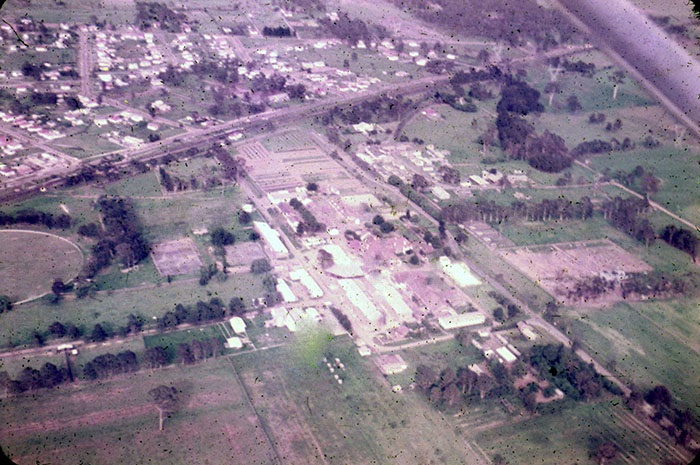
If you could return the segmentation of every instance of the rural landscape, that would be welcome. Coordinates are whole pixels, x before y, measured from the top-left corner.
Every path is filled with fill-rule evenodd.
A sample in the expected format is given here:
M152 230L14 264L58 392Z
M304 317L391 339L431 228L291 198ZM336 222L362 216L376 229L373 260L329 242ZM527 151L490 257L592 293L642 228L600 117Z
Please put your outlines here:
M17 464L469 464L686 465L700 453L700 140L699 20L686 2L635 0L578 3L567 0L433 0L194 0L185 3L149 0L11 0L0 9L0 455Z

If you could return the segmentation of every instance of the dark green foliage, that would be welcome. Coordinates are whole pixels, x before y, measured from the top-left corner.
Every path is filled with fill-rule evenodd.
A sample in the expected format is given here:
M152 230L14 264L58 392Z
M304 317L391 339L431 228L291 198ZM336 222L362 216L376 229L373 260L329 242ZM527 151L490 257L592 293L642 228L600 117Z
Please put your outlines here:
M268 272L272 270L270 263L265 259L258 259L253 261L251 265L251 272L255 274L260 274Z
M235 238L234 234L222 227L216 227L211 231L210 236L212 245L216 247L221 247L231 245L235 242Z
M561 344L549 344L530 348L527 361L539 372L540 377L547 380L560 389L569 397L576 400L582 399L587 400L595 399L601 395L604 386L603 379L595 370L592 364L587 364L577 357L571 349L565 347Z
M696 234L692 231L684 228L679 228L673 225L669 225L665 227L660 236L668 244L690 255L694 263L695 262L700 248L700 240Z
M12 308L12 303L10 299L5 295L0 295L0 314L11 310Z

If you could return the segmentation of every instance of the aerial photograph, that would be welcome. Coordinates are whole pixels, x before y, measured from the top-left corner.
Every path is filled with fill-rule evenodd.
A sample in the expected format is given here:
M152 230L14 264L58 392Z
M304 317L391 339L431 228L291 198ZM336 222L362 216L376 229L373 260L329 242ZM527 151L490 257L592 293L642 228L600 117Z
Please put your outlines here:
M700 25L697 8L685 0L0 0L0 464L365 465L687 465L700 454Z

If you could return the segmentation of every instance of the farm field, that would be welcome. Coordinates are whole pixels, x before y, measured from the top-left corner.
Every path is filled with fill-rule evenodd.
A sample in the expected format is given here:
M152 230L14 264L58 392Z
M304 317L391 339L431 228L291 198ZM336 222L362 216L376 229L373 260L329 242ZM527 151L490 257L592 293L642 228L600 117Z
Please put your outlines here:
M0 294L6 295L13 301L20 301L30 298L38 297L51 290L51 286L55 279L61 279L67 282L75 277L82 266L83 256L79 247L67 240L53 234L34 231L8 230L0 230Z
M38 392L35 396L22 396L0 404L0 434L5 452L17 463L126 463L183 464L201 463L260 464L276 463L271 449L228 361L223 357L192 366L166 368L154 373L143 371L96 383L86 383ZM180 405L177 411L165 419L163 432L158 431L158 413L147 391L161 384L175 387L179 393Z
M19 344L30 343L34 330L45 331L53 321L70 322L89 331L97 322L115 329L124 324L129 313L141 314L148 322L155 317L159 317L179 303L194 304L198 300L209 301L212 296L218 296L226 305L233 296L241 296L247 302L264 294L260 275L244 274L230 274L225 282L214 279L205 287L199 285L196 279L178 281L168 284L98 292L94 298L76 299L66 299L57 305L36 301L17 307L13 311L3 314L3 324L0 328L0 347L7 347L10 343Z
M289 457L290 463L378 463L422 464L434 462L453 463L481 463L481 458L445 424L440 414L412 392L393 394L390 387L368 360L360 358L351 342L344 337L330 342L325 349L309 352L307 360L318 359L317 364L306 364L297 358L297 363L284 363L285 349L274 349L245 354L232 358L263 422L270 431L277 450ZM324 352L330 357L338 357L345 366L346 370L337 370L344 382L340 386L320 359ZM431 434L440 428L441 435Z
M595 437L612 442L618 447L618 458L612 464L653 463L661 463L662 459L671 457L684 463L687 457L677 455L656 432L652 432L621 404L613 405L607 400L594 403L565 404L558 407L555 413L547 413L512 424L476 433L472 438L489 455L501 454L509 463L561 464L564 459L568 463L590 463L589 452L589 437Z
M700 334L696 300L680 300L676 302L656 301L619 303L609 308L599 310L567 309L566 315L573 334L579 339L586 350L603 354L602 361L615 361L616 369L625 380L643 388L648 388L658 384L666 385L682 408L690 408L697 416L700 412L697 400L700 394L697 383L688 381L700 377Z

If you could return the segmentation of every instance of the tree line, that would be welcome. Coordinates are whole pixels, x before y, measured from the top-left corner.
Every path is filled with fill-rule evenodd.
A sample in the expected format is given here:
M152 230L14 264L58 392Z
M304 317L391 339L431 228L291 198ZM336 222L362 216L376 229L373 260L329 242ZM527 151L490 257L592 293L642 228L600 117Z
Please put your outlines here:
M559 221L579 219L584 220L592 217L595 208L590 198L585 196L575 202L566 197L562 196L552 199L544 199L539 202L526 203L519 200L514 201L509 205L499 204L492 200L456 203L445 206L441 211L441 217L444 221L458 224L473 221L483 221L491 223L498 223L521 219L532 221L546 222L555 220Z
M72 218L67 214L63 213L59 215L55 215L51 213L41 211L31 208L26 208L13 213L9 213L0 211L0 226L5 226L19 224L42 225L50 229L56 228L67 229L71 227L72 223Z

